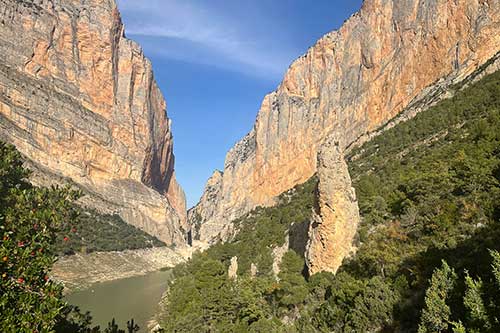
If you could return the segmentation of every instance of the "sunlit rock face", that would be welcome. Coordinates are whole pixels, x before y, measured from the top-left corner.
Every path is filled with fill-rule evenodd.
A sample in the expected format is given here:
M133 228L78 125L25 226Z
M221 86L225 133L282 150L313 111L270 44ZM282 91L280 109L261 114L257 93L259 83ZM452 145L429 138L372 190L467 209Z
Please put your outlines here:
M189 220L202 225L193 237L209 243L225 233L231 221L259 205L269 205L277 195L307 180L317 171L317 151L328 135L332 133L343 142L342 150L369 137L372 133L411 105L415 105L431 93L439 95L446 87L462 80L495 55L500 49L500 0L365 0L361 10L346 21L340 29L327 34L290 66L277 90L265 97L252 131L228 152L218 188L206 186L215 196L203 195L199 204L189 212ZM208 210L207 199L211 204Z
M35 171L35 181L68 180L82 188L89 195L86 200L92 205L118 212L127 221L170 244L184 245L187 228L184 195L175 178L172 133L166 113L166 103L153 77L152 66L136 43L125 38L123 25L114 0L0 0L0 138L14 144L29 160Z

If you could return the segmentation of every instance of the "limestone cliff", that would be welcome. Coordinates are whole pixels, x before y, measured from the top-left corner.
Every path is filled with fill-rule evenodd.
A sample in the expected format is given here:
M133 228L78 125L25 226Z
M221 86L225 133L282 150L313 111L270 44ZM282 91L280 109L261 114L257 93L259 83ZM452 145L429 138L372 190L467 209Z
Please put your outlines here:
M347 20L341 28L326 35L290 66L277 90L265 97L252 131L228 152L222 176L217 182L218 188L211 186L210 190L216 197L210 196L211 208L207 210L207 195L203 196L199 204L189 212L189 220L202 225L194 237L210 243L222 231L227 230L229 222L256 206L271 204L277 195L308 179L316 172L318 149L331 132L344 143L340 150L366 139L369 135L406 109L409 105L417 105L431 94L437 99L451 85L462 80L495 55L500 50L500 0L365 0L360 11Z
M87 195L85 199L88 204L104 209L119 212L124 219L168 243L181 245L185 243L186 220L184 195L175 178L172 134L170 121L166 115L166 103L153 77L152 66L136 43L125 38L123 25L114 0L0 0L0 139L13 143L27 158L35 173L34 182L44 183L70 181L82 188Z

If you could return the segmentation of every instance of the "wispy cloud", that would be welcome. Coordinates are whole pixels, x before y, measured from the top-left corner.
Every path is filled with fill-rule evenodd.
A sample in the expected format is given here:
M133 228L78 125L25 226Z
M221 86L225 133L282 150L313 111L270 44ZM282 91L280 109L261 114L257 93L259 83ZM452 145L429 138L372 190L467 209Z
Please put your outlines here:
M223 6L208 6L208 2L185 0L119 0L119 6L126 23L126 33L145 43L148 51L164 57L222 67L247 74L271 78L280 77L290 62L296 55L296 51L289 45L275 45L276 39L272 33L264 34L256 32L263 27L254 24L265 24L266 18L260 12L248 13L255 16L250 20L241 20L241 18L232 16ZM247 22L254 22L253 26ZM215 3L210 1L211 5Z

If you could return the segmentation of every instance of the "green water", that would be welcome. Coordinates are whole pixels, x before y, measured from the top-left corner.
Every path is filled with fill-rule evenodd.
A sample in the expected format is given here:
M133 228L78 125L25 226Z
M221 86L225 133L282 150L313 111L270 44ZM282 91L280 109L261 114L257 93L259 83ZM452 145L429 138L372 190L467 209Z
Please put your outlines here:
M147 323L156 312L161 296L165 290L168 282L171 278L171 271L159 271L143 276L135 277L100 283L95 285L88 289L76 292L66 296L66 300L71 304L79 306L82 312L90 311L93 318L93 325L100 325L103 329L113 317L122 329L126 328L126 322L132 318L141 327L140 332L147 332Z

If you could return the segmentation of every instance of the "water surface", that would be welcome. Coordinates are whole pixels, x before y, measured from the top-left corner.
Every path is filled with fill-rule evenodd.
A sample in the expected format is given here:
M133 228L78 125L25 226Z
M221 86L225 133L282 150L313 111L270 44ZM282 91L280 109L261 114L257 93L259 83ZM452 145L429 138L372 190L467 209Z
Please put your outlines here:
M147 332L147 323L156 312L162 295L166 288L168 282L171 278L171 271L158 271L147 275L123 279L96 284L88 289L70 294L66 296L66 300L71 304L79 306L82 312L90 311L93 318L93 324L105 328L113 317L122 329L126 329L126 322L132 318L141 327L140 332Z

